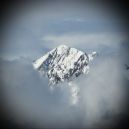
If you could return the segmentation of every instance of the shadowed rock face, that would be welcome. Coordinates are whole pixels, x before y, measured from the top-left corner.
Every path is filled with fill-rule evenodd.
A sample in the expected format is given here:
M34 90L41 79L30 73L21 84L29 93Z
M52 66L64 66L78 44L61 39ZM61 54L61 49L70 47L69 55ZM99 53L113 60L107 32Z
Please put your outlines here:
M87 54L74 48L69 47L65 45L61 45L47 53L43 56L35 61L33 63L34 68L38 70L40 72L45 75L49 78L50 84L54 84L53 85L66 80L69 81L74 80L72 79L76 78L82 74L87 74L89 72L89 68L88 64L90 60L92 60L96 53L95 52L92 54L87 55Z

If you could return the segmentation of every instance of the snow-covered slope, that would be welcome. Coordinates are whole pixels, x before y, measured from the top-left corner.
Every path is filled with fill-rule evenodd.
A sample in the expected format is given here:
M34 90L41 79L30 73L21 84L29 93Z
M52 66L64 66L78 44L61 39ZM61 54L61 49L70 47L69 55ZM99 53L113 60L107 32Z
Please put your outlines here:
M89 71L89 64L88 66L89 61L93 59L93 58L96 54L96 52L92 52L94 53L88 55L85 53L74 48L69 47L65 45L61 45L47 53L35 61L33 63L34 68L36 69L47 76L49 78L50 84L57 84L57 83L65 81L65 80L70 81L82 74L87 74Z

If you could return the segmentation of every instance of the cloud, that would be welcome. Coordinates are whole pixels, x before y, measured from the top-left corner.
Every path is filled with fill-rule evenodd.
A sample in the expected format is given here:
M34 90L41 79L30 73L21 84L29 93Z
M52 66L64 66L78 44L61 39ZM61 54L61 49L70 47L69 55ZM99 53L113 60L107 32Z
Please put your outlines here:
M91 67L89 75L81 80L80 83L78 80L78 84L80 87L80 89L82 101L82 109L84 112L84 121L88 121L86 122L86 126L88 124L91 126L95 124L98 124L98 126L107 126L107 129L112 123L114 124L115 117L120 114L123 114L123 108L125 103L125 85L123 85L123 80L122 67L121 62L119 62L118 58L114 57L110 57L104 58L106 59L99 57L101 58L99 63L96 63L96 65ZM100 122L101 120L101 124Z
M60 87L62 88L57 87L55 90L51 91L49 86L48 85L48 80L45 78L40 76L38 72L34 70L32 66L32 62L31 62L25 58L20 58L18 59L9 61L7 60L2 60L1 58L1 66L0 70L2 74L1 75L1 85L3 93L3 97L6 102L4 102L5 112L9 115L6 117L10 118L11 116L15 122L25 126L29 126L29 122L32 126L41 127L52 127L50 128L56 127L54 128L65 127L70 126L72 121L74 122L77 121L78 117L76 116L75 109L69 106L69 93L67 88L65 87ZM73 126L78 125L77 123Z
M80 22L80 23L88 21L89 20L87 20L83 18L68 18L64 19L64 21L69 22Z
M109 58L97 57L91 66L90 73L85 77L83 76L74 82L80 89L79 95L80 95L79 101L77 105L72 106L68 103L72 100L71 95L66 83L62 84L62 87L58 87L51 91L48 85L48 80L45 78L40 76L37 71L34 70L30 61L25 58L21 58L11 61L1 61L1 66L0 70L2 71L2 87L6 100L5 107L9 117L10 116L13 117L13 120L19 123L28 126L24 123L29 123L33 126L40 127L55 127L55 128L86 127L94 128L94 126L98 127L107 127L111 126L111 123L115 123L114 121L116 116L120 114L125 114L124 110L122 110L125 102L124 99L125 88L122 82L123 76L121 68L121 64L115 56Z
M124 38L122 35L111 33L85 33L87 34L83 33L67 33L69 34L59 35L47 35L42 37L43 42L44 44L42 45L48 48L51 48L56 47L61 44L66 44L66 45L74 47L81 46L83 47L84 46L87 48L94 48L92 47L97 48L99 46L105 46L115 48L118 46L119 46L119 44L125 40L125 36Z
M127 63L128 55L127 50L119 51L118 59L110 54L109 57L103 56L96 59L91 66L90 73L85 78L84 76L74 82L80 87L80 97L78 105L74 106L69 106L69 101L71 101L71 97L68 88L65 86L68 84L62 84L61 88L57 87L52 92L48 86L48 80L45 78L40 76L37 71L34 70L32 66L32 61L35 57L42 56L43 52L54 48L61 44L65 44L72 47L83 49L97 50L99 47L103 47L103 52L118 49L119 48L119 44L124 42L125 38L124 34L117 33L122 27L121 21L124 19L119 18L111 12L107 13L107 10L102 6L96 6L96 3L92 6L88 4L82 4L80 1L76 3L70 2L48 2L43 5L26 6L21 12L16 11L16 15L11 18L11 13L9 25L5 27L3 44L5 44L4 48L2 48L2 54L7 60L0 59L1 83L2 91L5 105L5 112L7 113L7 117L16 122L27 126L28 124L42 127L45 126L55 128L88 127L92 128L97 127L108 128L111 124L109 123L118 123L113 121L120 115L125 115L126 113L123 108L126 102L128 102L128 96L125 100L125 94L128 94L129 89L128 86L128 78L126 81L126 88L123 82L126 80L122 79L126 76L121 69L121 64L118 60L124 59ZM25 58L18 57L23 55ZM32 59L28 59L29 56Z
M20 11L16 9L16 14L11 17L10 13L10 21L8 25L4 29L4 33L3 38L4 40L2 44L4 44L0 55L5 56L8 58L16 58L17 56L21 56L33 58L38 57L42 52L45 47L50 48L56 47L58 45L64 43L69 44L72 46L76 45L77 46L86 45L88 49L88 45L93 46L97 43L94 42L109 44L110 47L110 42L116 42L120 40L121 36L112 34L104 34L101 32L118 32L119 28L121 28L119 23L121 20L112 14L112 16L110 12L108 15L106 9L104 12L103 7L99 9L100 4L90 4L89 1L86 5L82 4L84 2L65 2L44 2L44 5L36 4L33 5L32 3L27 5ZM41 37L44 40L40 40ZM94 32L99 32L95 34ZM119 27L115 25L119 25Z

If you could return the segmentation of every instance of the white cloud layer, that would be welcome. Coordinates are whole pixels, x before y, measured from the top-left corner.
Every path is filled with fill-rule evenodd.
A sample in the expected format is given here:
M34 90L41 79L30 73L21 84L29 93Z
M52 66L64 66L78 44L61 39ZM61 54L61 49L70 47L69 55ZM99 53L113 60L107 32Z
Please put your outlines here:
M112 48L119 46L119 44L125 40L125 37L121 35L112 33L83 33L75 34L77 33L73 34L75 33L68 33L70 34L58 35L47 35L42 37L43 43L44 46L48 48L51 48L56 47L61 44L65 44L69 46L75 47L76 46L82 46L82 47L84 46L88 48L88 47L92 48L90 47L96 47L100 45L104 45L108 47L114 47Z
M6 96L6 103L7 111L9 116L13 117L13 120L17 122L22 124L29 123L37 127L41 127L48 126L46 127L64 128L71 127L71 123L73 127L85 127L89 128L100 127L110 127L114 123L115 117L118 118L117 116L126 114L123 109L125 103L124 99L126 91L122 81L123 77L121 64L116 56L112 57L96 57L96 58L90 68L90 72L87 76L83 76L74 82L80 89L79 92L79 100L76 105L71 106L71 102L73 102L73 97L70 92L66 84L62 84L62 87L58 87L51 91L45 78L39 76L39 74L31 68L31 63L26 59L23 60L19 59L12 61L5 61L2 65L1 70L4 74L2 75L4 79L2 85L3 83L4 93Z
M95 124L105 125L113 122L113 116L121 114L124 111L122 110L125 103L124 98L125 100L125 94L123 82L123 77L121 64L116 57L108 57L110 58L101 59L99 63L94 66L90 69L90 72L87 77L85 77L78 82L77 82L80 87L80 93L82 98L81 107L84 112L84 119L86 123L86 125L90 125L91 126Z

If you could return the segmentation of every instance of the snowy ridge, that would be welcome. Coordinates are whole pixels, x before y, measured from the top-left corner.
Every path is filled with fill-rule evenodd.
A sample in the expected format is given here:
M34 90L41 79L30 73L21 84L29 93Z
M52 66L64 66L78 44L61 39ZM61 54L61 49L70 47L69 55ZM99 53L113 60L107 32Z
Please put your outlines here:
M66 80L69 81L74 80L72 79L76 78L82 74L88 74L89 70L89 64L88 66L89 61L93 60L93 58L96 54L96 52L92 52L94 53L88 55L85 53L74 48L69 47L65 45L61 45L47 53L46 54L35 61L33 63L34 68L36 69L47 76L49 79L50 84L52 84L54 85L60 82L62 82Z

